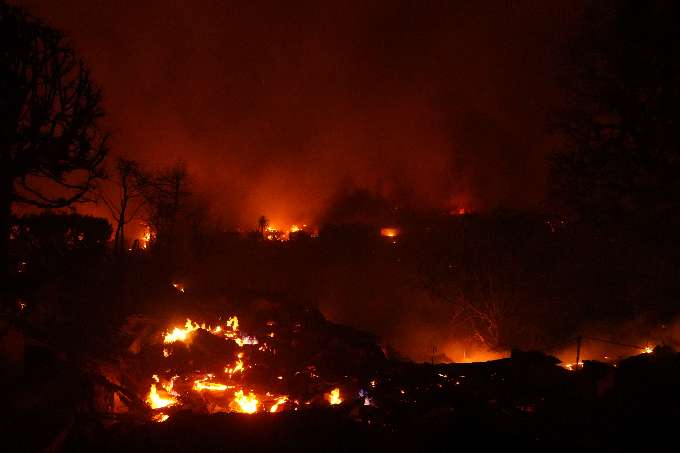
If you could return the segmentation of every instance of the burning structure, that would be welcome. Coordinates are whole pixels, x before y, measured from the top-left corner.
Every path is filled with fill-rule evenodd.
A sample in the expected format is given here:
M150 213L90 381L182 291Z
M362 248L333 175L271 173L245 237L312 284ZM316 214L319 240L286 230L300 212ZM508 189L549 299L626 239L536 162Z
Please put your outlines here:
M182 323L163 329L156 327L140 328L140 319L132 318L126 330L133 338L129 359L137 367L124 367L130 371L125 376L117 375L112 378L115 382L130 382L139 400L143 400L150 411L147 416L142 412L137 416L159 422L171 420L175 414L184 411L209 414L232 412L250 414L259 412L278 413L341 404L348 393L358 399L361 387L369 388L373 367L379 367L386 359L381 350L364 334L325 323L318 315L305 309L283 310L269 307L261 311L243 310L237 315L217 315L212 323L200 323L187 319ZM317 347L319 343L327 345L322 350Z

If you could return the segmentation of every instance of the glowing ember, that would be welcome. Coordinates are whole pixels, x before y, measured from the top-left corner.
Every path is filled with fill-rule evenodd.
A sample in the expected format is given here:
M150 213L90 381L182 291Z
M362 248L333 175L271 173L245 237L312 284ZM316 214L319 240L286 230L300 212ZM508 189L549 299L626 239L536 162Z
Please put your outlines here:
M258 349L256 338L245 335L239 331L239 319L235 316L230 316L223 323L214 327L187 319L183 326L176 326L162 334L165 346L162 350L164 358L173 355L173 344L177 342L188 344L193 341L194 332L202 330L227 342L232 341L242 348L237 353L233 362L217 368L225 373L222 378L216 377L214 371L190 378L186 376L180 379L179 374L170 378L162 372L152 375L153 383L146 398L147 402L154 410L191 401L191 394L200 393L210 412L228 411L251 414L260 411L281 412L290 401L289 396L266 391L259 387L244 389L242 383L237 384L232 381L237 373L243 374L252 367L247 360L249 351ZM330 404L341 404L340 390L336 388L325 396ZM224 392L237 390L229 400L226 408L224 404ZM157 413L152 416L154 421L163 421L168 419ZM279 337L271 331L269 337ZM284 376L276 376L279 381L284 380ZM201 372L201 369L194 368L194 373ZM269 322L269 327L275 326L275 322ZM165 369L165 373L169 373L171 369ZM275 352L266 348L265 351ZM190 387L184 383L191 383Z
M328 401L330 405L337 405L342 403L343 401L340 395L340 388L336 388L330 391L330 393L326 394L326 398Z
M251 414L257 412L259 402L255 395L251 392L246 396L241 389L235 393L232 408L237 412L246 413Z
M155 414L152 418L153 421L161 423L166 421L169 417L169 415L162 413L158 413L160 414Z
M238 317L234 316L230 318L229 318L227 322L227 327L229 327L233 330L231 331L237 331L239 327Z
M254 345L258 344L258 340L256 338L252 337L245 336L243 337L238 337L233 340L241 347L244 345Z
M152 384L148 395L146 401L152 409L157 409L165 407L171 406L177 403L177 400L171 397L163 397L159 395L156 386L156 384Z
M579 361L581 362L576 363L572 363L562 364L562 366L566 369L570 371L573 371L578 368L582 368L583 366L583 362Z
M184 329L178 328L180 327L175 327L172 332L165 334L164 339L164 343L168 344L173 342L180 341L185 342L188 338L191 333L200 328L196 323L192 323L190 319L187 319Z
M399 236L399 230L398 228L390 227L385 227L380 229L380 235L384 237L393 238Z
M185 291L184 285L181 283L173 282L172 285L173 287L179 291L179 292L184 293Z
M205 382L197 379L194 383L193 390L198 391L206 390L209 391L224 391L230 388L232 388L235 386L229 386L225 384L209 382Z
M245 368L244 369L243 361L239 358L236 363L233 367L227 367L224 369L225 373L228 373L230 377L235 373L239 372L243 372Z
M272 413L274 413L278 411L279 407L280 406L284 404L288 401L288 397L287 396L284 396L277 398L276 402L271 406L270 411Z
M178 395L177 394L173 389L174 385L174 381L180 376L173 376L170 381L164 384L162 384L163 389L170 394L174 395Z
M143 236L139 241L141 249L146 250L152 240L152 235L151 230L149 226L145 226L145 231Z

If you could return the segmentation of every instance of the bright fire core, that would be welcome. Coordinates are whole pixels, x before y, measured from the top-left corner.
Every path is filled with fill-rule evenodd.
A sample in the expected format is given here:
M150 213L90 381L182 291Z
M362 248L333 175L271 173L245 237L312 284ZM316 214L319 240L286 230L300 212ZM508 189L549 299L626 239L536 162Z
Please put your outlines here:
M191 353L193 344L199 332L203 332L233 343L238 349L234 357L222 359L223 366L217 371L208 372L196 371L183 375L175 375L168 377L169 368L165 371L166 377L161 372L153 375L146 401L150 408L156 411L152 417L153 421L162 422L169 418L168 409L179 408L193 399L198 398L205 402L210 412L237 412L247 414L262 412L274 413L289 410L297 410L301 403L297 400L291 400L289 395L277 393L259 385L250 385L246 377L250 368L248 351L268 352L271 348L265 343L261 344L256 338L243 334L240 329L239 320L236 316L231 316L223 323L215 326L197 323L188 318L183 326L172 327L162 335L163 345L162 355L165 360L171 360L178 347L183 350L182 354ZM325 397L327 404L334 405L342 403L339 388L333 388ZM276 376L277 381L283 380L283 376ZM274 338L273 332L268 336ZM310 405L308 400L304 405Z

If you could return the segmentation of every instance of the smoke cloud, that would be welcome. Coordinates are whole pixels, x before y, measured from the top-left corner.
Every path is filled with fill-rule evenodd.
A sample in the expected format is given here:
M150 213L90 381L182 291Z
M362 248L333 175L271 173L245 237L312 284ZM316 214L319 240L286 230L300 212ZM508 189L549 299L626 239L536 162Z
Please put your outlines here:
M553 144L545 131L547 116L560 101L555 79L556 56L576 15L573 2L353 2L226 2L215 0L196 2L146 1L124 8L116 1L66 0L26 0L18 3L69 34L103 88L115 152L158 168L179 159L187 161L201 191L213 200L214 212L228 225L251 228L263 213L275 223L314 223L341 186L355 185L392 198L433 208L461 205L480 210L498 205L523 206L535 204L544 197L546 158Z

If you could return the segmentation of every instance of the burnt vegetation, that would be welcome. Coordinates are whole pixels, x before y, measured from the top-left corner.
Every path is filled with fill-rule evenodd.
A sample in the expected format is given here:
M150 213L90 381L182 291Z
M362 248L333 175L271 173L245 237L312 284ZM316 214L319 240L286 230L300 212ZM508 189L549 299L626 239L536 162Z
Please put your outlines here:
M562 139L553 157L552 192L541 209L514 210L499 208L482 212L405 209L397 202L361 188L340 193L317 225L279 232L264 214L246 231L226 228L212 221L210 200L200 193L184 161L165 168L149 168L128 157L106 162L107 135L101 131L101 93L63 35L20 9L0 0L0 252L2 404L12 419L2 422L18 450L272 451L277 450L350 451L448 450L464 444L479 448L509 446L532 450L624 450L640 442L653 451L652 439L665 442L664 420L678 416L680 361L673 329L680 292L680 263L678 259L680 146L678 6L673 2L606 2L588 9L563 69L573 104L556 120ZM579 344L587 323L622 324L636 319L637 332L606 339L629 349L622 361L594 355L565 368L551 353ZM443 343L452 336L464 351L481 350L507 357L482 363L453 363L467 357L448 356ZM93 201L109 210L111 220L75 213L75 203ZM40 208L40 212L20 211L19 204ZM349 328L324 317L348 321ZM421 325L439 326L434 334Z

